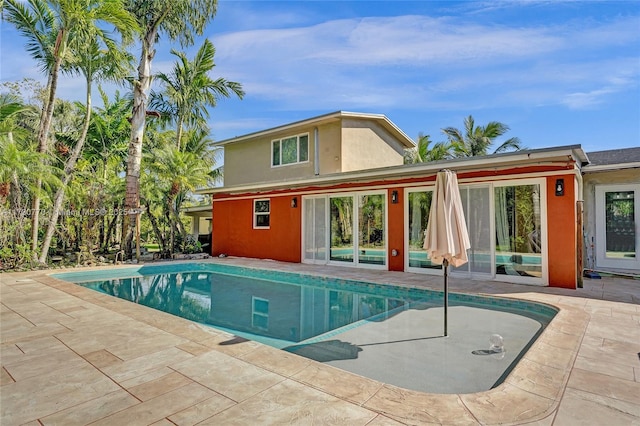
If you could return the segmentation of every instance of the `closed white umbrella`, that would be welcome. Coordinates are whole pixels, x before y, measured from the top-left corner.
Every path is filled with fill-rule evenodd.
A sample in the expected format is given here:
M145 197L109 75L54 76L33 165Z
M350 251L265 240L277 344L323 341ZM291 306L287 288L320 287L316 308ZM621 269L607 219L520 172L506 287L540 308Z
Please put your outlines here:
M444 275L444 336L448 335L447 323L448 307L448 264L458 267L468 262L467 251L470 247L470 243L459 190L456 173L449 170L442 170L437 173L435 190L432 199L427 228L425 232L425 240L423 246L432 262L443 265Z

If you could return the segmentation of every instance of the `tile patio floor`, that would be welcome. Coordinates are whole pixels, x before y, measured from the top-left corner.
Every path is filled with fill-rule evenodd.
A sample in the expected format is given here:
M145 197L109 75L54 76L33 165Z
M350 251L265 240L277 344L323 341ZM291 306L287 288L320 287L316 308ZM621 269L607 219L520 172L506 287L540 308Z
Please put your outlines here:
M497 388L476 394L442 395L410 391L384 384L250 341L236 342L231 335L157 311L52 278L48 274L60 270L0 274L0 392L0 425L187 425L200 424L235 425L277 424L320 425L484 424L581 425L640 425L640 280L615 278L585 279L584 289L566 290L450 278L450 291L494 294L549 303L562 309L506 380ZM396 284L441 289L443 277L231 258L208 261Z

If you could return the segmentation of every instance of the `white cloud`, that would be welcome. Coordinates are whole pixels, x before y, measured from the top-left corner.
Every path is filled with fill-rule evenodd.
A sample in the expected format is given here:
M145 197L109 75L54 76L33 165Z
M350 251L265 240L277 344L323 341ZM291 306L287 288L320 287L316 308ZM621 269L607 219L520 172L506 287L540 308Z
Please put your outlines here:
M574 107L579 103L567 102L567 93L592 93L592 97L610 94L618 89L595 90L604 84L603 68L609 71L622 64L627 67L628 54L614 55L607 65L597 63L592 59L604 50L624 45L639 38L629 27L637 23L637 18L625 18L599 25L590 21L586 28L573 22L565 26L508 27L469 22L458 18L432 18L427 16L408 15L404 16L333 20L306 26L233 32L213 37L216 48L217 63L224 66L217 71L242 83L249 96L277 101L283 107L297 109L312 101L318 110L335 104L341 108L377 108L411 102L435 105L452 103L451 99L469 95L486 93L502 100L511 99L515 102L538 104L541 100L536 91L549 93L544 103L562 103ZM637 79L638 69L626 76L627 81ZM521 97L525 93L533 94L530 101ZM520 93L517 101L510 93Z

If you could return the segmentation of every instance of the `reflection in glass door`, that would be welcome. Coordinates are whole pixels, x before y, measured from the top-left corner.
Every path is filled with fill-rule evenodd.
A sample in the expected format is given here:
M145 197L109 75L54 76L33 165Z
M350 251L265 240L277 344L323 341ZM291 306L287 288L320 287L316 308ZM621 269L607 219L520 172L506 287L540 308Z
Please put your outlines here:
M407 210L408 214L407 221L408 261L407 259L409 271L413 268L427 269L441 269L441 265L433 264L430 260L425 249L423 248L425 235L424 234L427 227L429 213L433 194L432 190L413 190L408 192L407 200L408 206Z
M619 192L605 192L605 199L606 225L606 257L611 258L636 258L636 252L635 248L634 195L634 191L621 191Z
M361 263L382 265L386 264L385 218L385 196L382 194L367 194L358 196L358 262Z
M457 268L451 268L456 272L466 272L471 275L484 274L490 275L492 271L492 250L490 206L490 190L489 186L460 186L461 198L468 230L471 247L467 254L469 262Z
M541 205L540 185L535 184L531 185L501 186L494 188L496 244L495 253L495 262L496 274L518 277L518 281L531 281L535 284L542 276L542 230L540 204Z
M640 269L640 260L638 254L640 239L637 231L638 223L640 223L640 214L639 207L640 185L609 185L596 187L596 224L597 252L596 259L598 266L603 267L626 269Z
M333 197L329 198L330 210L330 260L335 261L352 263L355 261L354 252L354 237L353 239L354 217L353 211L354 209L353 196L344 196L342 197Z

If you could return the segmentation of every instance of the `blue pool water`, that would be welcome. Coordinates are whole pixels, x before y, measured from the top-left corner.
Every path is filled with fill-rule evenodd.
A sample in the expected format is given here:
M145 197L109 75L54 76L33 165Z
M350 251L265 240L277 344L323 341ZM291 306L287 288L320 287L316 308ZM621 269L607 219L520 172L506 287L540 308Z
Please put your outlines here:
M443 296L441 292L299 274L210 263L180 263L84 272L59 273L54 277L220 329L241 337L257 341L385 382L412 389L440 393L460 393L486 390L499 384L534 340L557 313L556 309L540 303L454 293L449 293L449 338L441 337ZM497 333L504 337L506 351L500 353L490 353L488 338ZM400 366L393 373L389 373L389 365Z

